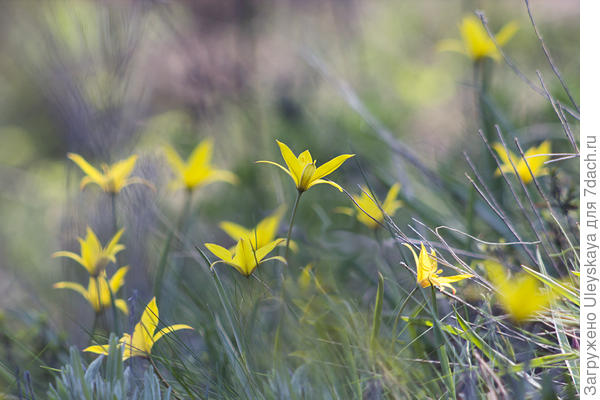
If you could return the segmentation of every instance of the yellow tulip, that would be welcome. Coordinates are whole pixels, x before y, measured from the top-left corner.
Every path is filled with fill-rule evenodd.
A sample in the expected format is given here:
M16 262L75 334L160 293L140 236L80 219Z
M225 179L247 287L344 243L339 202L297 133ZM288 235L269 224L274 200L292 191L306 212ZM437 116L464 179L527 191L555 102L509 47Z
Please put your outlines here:
M500 264L493 262L489 262L486 266L489 279L497 291L497 297L502 307L510 316L515 322L521 322L529 319L545 309L557 296L550 290L543 290L540 286L537 279L524 271L511 278Z
M448 39L440 41L437 47L439 51L451 51L460 53L465 55L474 61L479 61L486 57L499 61L501 56L496 46L483 26L479 18L473 15L464 17L459 27L461 35L461 40L453 39ZM506 44L514 35L518 29L518 25L515 21L511 21L502 28L495 36L496 41L499 46Z
M106 271L102 271L97 277L90 277L87 289L75 282L57 282L52 286L57 289L68 289L73 290L81 294L91 305L96 312L98 312L111 307L111 291L114 298L119 289L123 286L125 277L129 267L125 266L118 269L112 277L108 281ZM129 314L126 302L122 299L114 299L115 306L125 314Z
M249 277L256 268L262 263L273 260L278 260L286 264L285 258L279 256L275 256L264 259L275 247L285 241L284 239L277 239L259 248L255 248L249 238L243 238L238 241L233 252L219 245L210 243L205 244L206 248L212 252L219 260L212 263L210 267L213 268L215 264L224 263L233 267L244 276Z
M257 161L257 163L264 163L274 165L280 168L288 174L293 180L299 192L303 192L318 184L328 184L335 187L342 192L344 190L336 183L322 178L330 174L338 168L349 158L353 157L355 154L344 154L336 157L317 168L316 165L316 160L313 160L309 150L305 150L297 158L287 145L277 140L281 153L287 167L286 168L279 164L271 161Z
M532 147L525 152L524 157L527 161L527 164L524 159L517 156L509 150L508 153L502 144L498 143L492 145L503 163L496 171L494 175L498 176L502 173L515 173L510 161L514 163L516 169L516 173L525 184L529 183L536 177L545 175L549 172L544 163L550 159L551 146L549 141L544 141L537 147ZM529 163L530 172L527 165Z
M125 333L119 340L120 345L124 347L123 360L127 360L129 358L138 356L146 358L150 357L152 348L155 342L167 333L171 333L183 329L193 329L191 326L183 324L177 324L166 327L156 332L159 320L159 315L155 297L153 298L145 308L140 320L135 326L132 334ZM88 347L82 351L106 355L108 354L109 344L105 345L96 345Z
M282 218L285 211L285 207L281 206L274 213L260 221L255 228L249 229L235 223L227 221L222 222L219 224L220 228L236 242L243 238L249 239L253 248L257 249L266 245L275 240L278 229ZM297 245L292 241L289 246L297 249Z
M101 172L88 163L82 156L74 153L68 153L68 158L75 162L86 175L81 181L80 188L82 189L90 183L94 183L100 186L103 191L110 194L114 194L118 193L125 187L132 184L140 183L148 186L153 187L148 181L138 177L129 177L135 166L137 155L133 155L126 159L115 163L111 165L105 164L101 165L103 172Z
M417 282L421 287L425 288L432 285L436 286L442 290L446 287L450 288L455 295L456 291L451 283L470 278L474 275L468 274L463 274L445 277L439 276L442 272L442 270L438 268L437 257L434 249L431 250L429 255L422 242L419 257L410 245L405 243L404 245L410 249L413 255L417 269Z
M233 184L237 183L237 177L231 172L224 170L214 169L211 164L213 148L213 141L210 139L206 139L198 144L185 163L177 152L171 147L165 147L166 158L176 175L176 179L172 182L174 187L184 187L190 191L194 189L216 181L221 181Z
M358 196L353 196L357 220L372 229L377 229L384 221L384 215L393 216L397 209L401 207L403 203L396 198L401 187L401 186L398 182L391 187L382 203L377 203L374 201L375 195L363 192ZM345 208L338 208L340 211L350 215L355 211L352 209Z
M53 257L66 257L72 259L84 267L88 272L90 276L95 277L105 268L109 261L116 262L115 255L126 247L118 243L120 238L124 231L124 229L119 230L104 248L102 246L92 229L88 226L86 230L86 239L78 238L81 250L79 254L67 251L58 251L52 254Z

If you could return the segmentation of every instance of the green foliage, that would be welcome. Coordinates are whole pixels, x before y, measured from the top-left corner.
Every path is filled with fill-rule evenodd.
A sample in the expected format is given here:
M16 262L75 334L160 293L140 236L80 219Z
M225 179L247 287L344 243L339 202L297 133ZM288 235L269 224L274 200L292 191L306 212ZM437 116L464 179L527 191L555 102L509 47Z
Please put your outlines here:
M69 363L62 367L54 385L50 385L47 395L49 400L122 400L126 399L135 400L169 400L171 396L171 390L162 390L158 379L150 368L145 371L142 381L136 383L129 367L125 368L122 359L122 349L117 346L117 337L111 334L109 356L100 355L86 367L81 358L79 349L71 348Z

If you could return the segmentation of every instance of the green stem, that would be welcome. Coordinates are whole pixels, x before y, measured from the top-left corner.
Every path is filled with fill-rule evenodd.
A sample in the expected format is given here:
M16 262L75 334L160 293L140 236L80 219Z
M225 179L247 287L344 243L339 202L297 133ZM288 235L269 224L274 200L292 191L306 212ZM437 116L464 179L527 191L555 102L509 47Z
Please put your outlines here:
M192 191L187 189L186 193L184 206L174 229L170 230L161 253L154 284L154 294L158 301L162 288L162 284L164 277L168 255L175 232L175 231L179 230L181 225L185 219L191 207Z
M392 344L391 348L393 352L393 350L397 338L396 337L397 325L398 325L401 314L408 303L408 301L414 294L418 287L416 285L413 289L407 296L404 300L400 307L395 319L394 322L392 333Z
M89 337L90 343L92 343L94 342L94 336L97 326L100 316L100 312L96 311L94 315L94 318L92 326L90 333L90 339Z
M287 234L285 253L285 258L287 262L288 261L289 253L289 245L291 237L291 234L296 214L300 198L303 192L299 191L298 190L297 195L294 204L290 221Z
M113 234L116 234L118 231L117 215L116 204L116 193L111 193L110 198L111 196L112 221L113 219Z
M171 389L171 393L175 399L177 399L181 400L181 397L179 397L172 387L160 372L157 366L150 355L147 359L148 359L154 370L155 374L156 374L163 385L167 390Z

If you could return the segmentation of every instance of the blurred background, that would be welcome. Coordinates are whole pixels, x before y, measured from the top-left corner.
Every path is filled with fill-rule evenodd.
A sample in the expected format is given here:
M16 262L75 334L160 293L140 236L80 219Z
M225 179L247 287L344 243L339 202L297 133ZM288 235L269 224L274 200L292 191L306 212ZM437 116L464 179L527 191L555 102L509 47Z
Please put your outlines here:
M49 257L55 250L78 250L77 236L84 236L86 224L92 227L104 242L112 236L109 199L92 186L79 191L81 172L65 155L76 151L94 164L117 161L134 153L140 156L134 174L155 183L156 192L140 185L125 189L118 203L119 220L126 230L120 263L130 265L125 294L143 305L151 295L152 279L167 230L183 205L183 193L169 190L170 173L161 148L169 143L185 156L205 137L215 138L214 165L237 173L239 185L213 184L196 192L187 234L188 248L174 255L183 258L204 242L229 243L216 224L227 219L250 227L282 203L290 207L295 195L287 176L275 169L254 164L255 160L281 161L275 138L285 142L297 153L308 148L320 164L340 153L358 153L358 162L349 162L331 177L355 194L366 179L379 194L394 182L401 182L404 207L395 220L402 227L416 214L428 217L430 223L464 228L464 205L437 195L422 168L451 181L466 183L463 150L479 161L485 151L477 132L480 127L471 60L459 54L435 50L441 39L458 38L461 18L483 9L494 32L513 19L521 28L504 48L525 75L534 80L538 69L547 80L548 91L561 101L568 102L542 51L522 0L474 1L287 0L283 1L201 0L57 1L4 1L0 6L0 338L0 386L13 382L14 369L31 370L38 377L49 373L39 365L59 366L68 345L86 346L92 317L86 303L73 294L51 289L57 280L83 281L84 273L63 260ZM355 251L357 237L374 239L350 218L332 211L337 207L350 205L347 198L328 187L309 192L299 213L298 240L309 244L298 259L308 262L318 254L322 262L341 265L351 259L358 263L368 253L369 243ZM525 147L552 138L554 152L568 146L559 122L547 101L529 88L503 62L491 63L494 118L508 137L518 136ZM579 1L531 0L537 24L575 98L579 97ZM390 150L380 134L383 130L405 145L419 160L418 165ZM179 294L177 280L192 279L199 265L184 264L166 291ZM365 298L374 294L352 289L363 278L343 275L347 290ZM168 316L171 321L186 321L197 311L177 308ZM160 311L172 309L180 299L166 295ZM577 172L577 160L562 166ZM326 238L326 242L310 241L317 236ZM482 221L475 231L488 229Z

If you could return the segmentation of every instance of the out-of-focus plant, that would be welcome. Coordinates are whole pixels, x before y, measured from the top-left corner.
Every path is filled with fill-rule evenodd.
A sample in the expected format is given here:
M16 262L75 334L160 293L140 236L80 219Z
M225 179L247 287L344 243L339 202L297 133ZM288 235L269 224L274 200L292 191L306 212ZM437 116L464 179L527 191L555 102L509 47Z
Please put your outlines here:
M153 187L148 181L139 177L130 177L136 163L138 156L133 155L126 159L115 163L111 165L105 164L101 164L102 172L101 172L90 164L80 155L73 153L69 153L68 157L79 166L86 176L81 181L80 187L82 189L90 183L96 184L105 192L113 195L120 192L124 188L132 184L144 184Z
M399 183L395 183L389 190L383 202L379 203L373 194L364 191L358 196L353 196L354 203L354 209L346 207L339 207L335 210L350 215L356 214L357 220L371 229L376 229L383 225L385 216L393 217L397 210L403 205L402 201L397 199L401 186Z
M125 277L129 268L127 265L118 269L110 279L107 278L106 271L102 271L99 275L94 276L90 276L87 289L80 284L75 282L66 282L64 281L55 283L53 287L59 289L69 289L80 293L90 304L97 314L112 306L113 302L115 306L125 314L129 314L127 304L124 299L116 299L115 297L120 288L124 285Z
M72 259L84 267L91 277L97 277L105 268L108 262L116 263L116 255L126 247L118 242L119 241L125 229L119 230L108 243L104 248L93 231L89 226L86 229L86 238L78 238L80 245L80 254L68 251L58 251L52 254L53 257L64 257Z
M461 53L474 61L478 61L486 57L492 58L496 61L500 61L500 54L494 42L490 37L482 25L481 21L476 16L470 15L464 17L459 26L461 36L461 40L453 39L446 39L438 42L438 51L449 51ZM497 44L501 47L510 40L518 30L518 26L515 21L511 21L504 26L495 36Z
M538 280L527 272L523 271L512 277L503 266L498 263L492 262L487 262L486 267L488 276L496 291L498 299L502 307L515 322L522 322L532 318L537 314L548 309L553 300L557 297L555 293L547 288L542 288Z
M184 161L172 147L168 146L165 149L166 158L177 177L172 181L171 186L175 188L183 187L190 191L208 184L219 181L234 184L238 182L238 178L234 174L227 170L215 169L211 164L213 149L213 139L206 139L195 147L187 161Z
M525 152L524 158L518 157L511 151L506 149L501 143L495 143L493 147L503 163L495 172L495 176L500 176L501 173L518 175L521 180L525 183L529 183L536 177L547 175L549 171L545 164L550 158L551 148L550 141L544 141L538 146L532 147Z

